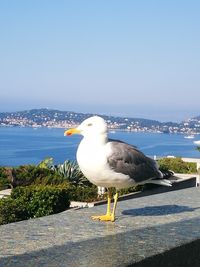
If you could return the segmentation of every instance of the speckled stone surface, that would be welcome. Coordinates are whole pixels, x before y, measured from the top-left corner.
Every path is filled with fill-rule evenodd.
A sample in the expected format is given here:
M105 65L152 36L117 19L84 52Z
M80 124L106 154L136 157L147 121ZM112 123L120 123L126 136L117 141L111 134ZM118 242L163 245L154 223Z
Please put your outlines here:
M181 190L129 200L119 202L117 209L117 219L114 223L108 222L91 221L90 216L98 214L104 214L106 209L105 205L95 207L89 209L71 210L51 216L0 226L0 267L9 266L26 266L70 266L74 267L83 266L126 266L142 260L149 257L195 240L200 239L200 188L190 188Z

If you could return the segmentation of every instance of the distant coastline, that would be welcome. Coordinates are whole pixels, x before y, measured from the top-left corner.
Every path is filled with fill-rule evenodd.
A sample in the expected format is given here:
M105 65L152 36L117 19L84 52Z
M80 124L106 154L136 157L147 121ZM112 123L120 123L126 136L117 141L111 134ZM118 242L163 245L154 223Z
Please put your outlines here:
M70 111L64 111L48 109L33 109L17 112L6 112L0 113L0 126L9 127L29 127L38 128L42 127L53 128L67 128L77 126L80 122L89 117L97 114L92 114L78 113ZM156 120L152 120L139 118L119 117L113 116L101 115L107 122L108 126L110 130L118 130L134 132L141 132L164 133L176 133L180 134L189 135L200 134L200 116L195 117L179 123L171 122L160 122Z

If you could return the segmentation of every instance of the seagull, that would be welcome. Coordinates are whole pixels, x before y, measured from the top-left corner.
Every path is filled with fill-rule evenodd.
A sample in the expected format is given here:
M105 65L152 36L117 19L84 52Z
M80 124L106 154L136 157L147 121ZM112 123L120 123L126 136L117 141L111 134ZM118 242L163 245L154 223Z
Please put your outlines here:
M74 134L81 134L83 137L78 147L76 156L78 164L82 172L89 181L97 186L106 187L108 191L107 202L107 211L105 215L92 216L92 219L97 220L114 222L118 196L118 189L127 188L135 185L149 183L153 183L167 186L171 186L171 182L163 178L163 174L159 169L157 162L146 156L140 151L136 147L119 140L115 140L108 138L108 128L105 120L99 116L93 116L83 121L78 127L69 129L64 132L65 137ZM111 200L112 196L110 190L111 187L116 187L116 193L114 196L114 202L112 212L111 209Z

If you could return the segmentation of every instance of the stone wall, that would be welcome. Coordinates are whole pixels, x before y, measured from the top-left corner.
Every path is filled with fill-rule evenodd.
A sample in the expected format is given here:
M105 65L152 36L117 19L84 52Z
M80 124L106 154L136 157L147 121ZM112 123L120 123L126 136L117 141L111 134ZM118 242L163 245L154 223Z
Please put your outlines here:
M200 266L199 248L200 246L200 187L169 192L122 201L118 203L117 212L117 218L114 223L93 221L89 217L93 215L105 213L106 207L107 206L103 205L88 209L70 210L59 214L21 222L0 226L0 266L17 267L43 266L52 267L70 266L74 267L85 266L103 267L120 266L151 266L155 267L160 266L173 266L177 267L192 266Z

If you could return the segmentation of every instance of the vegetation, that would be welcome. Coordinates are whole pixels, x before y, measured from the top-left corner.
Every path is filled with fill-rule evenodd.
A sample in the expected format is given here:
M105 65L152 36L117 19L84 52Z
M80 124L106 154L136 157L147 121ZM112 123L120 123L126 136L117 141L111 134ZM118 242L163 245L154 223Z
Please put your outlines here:
M32 186L22 187L18 187L12 190L11 196L7 198L0 200L0 224L8 223L32 218L44 216L56 213L63 211L68 208L70 203L69 198L69 194L67 188L62 186L43 186L45 185L36 186Z
M64 164L53 165L53 160L50 158L41 162L38 166L30 165L15 167L0 167L0 189L12 188L12 192L10 197L0 200L0 224L3 224L28 219L52 214L57 213L69 208L70 200L79 201L93 201L98 198L97 191L97 187L91 184L82 174L76 163L65 160Z
M38 167L42 167L48 169L52 171L63 179L69 183L68 191L70 196L70 200L77 201L94 201L98 199L97 188L97 187L89 182L88 179L84 176L76 162L71 161L67 160L62 164L56 165L53 164L53 160L52 158L48 158L44 160L38 165Z
M54 165L52 158L48 158L40 162L38 166L30 165L15 167L0 167L0 190L8 188L12 188L12 192L10 197L0 200L0 225L3 224L48 215L57 213L69 208L70 201L95 201L99 199L96 186L91 184L84 176L75 162L66 161L62 164ZM183 162L181 158L164 158L159 160L160 169L163 171L171 170L180 173L196 173L196 164ZM138 186L120 190L120 194L125 194L143 189L143 186ZM115 188L110 190L114 195ZM106 194L105 195L100 198L105 198Z
M19 221L24 220L29 218L28 215L28 213L26 207L26 203L22 202L21 199L13 199L10 197L6 198L0 199L0 225L10 223Z
M54 186L50 185L44 186L45 185L40 185L40 186L18 187L13 190L11 196L11 198L16 199L21 199L23 202L27 203L27 207L28 213L30 218L39 217L56 213L63 211L67 208L68 208L70 203L69 200L69 196L67 188L63 186Z
M27 186L35 184L35 185L40 184L47 185L49 184L54 185L62 183L67 180L61 176L57 174L52 170L47 169L32 165L21 165L23 166L15 167L1 167L0 170L0 186L1 190L9 188L14 188L18 186Z
M70 200L75 201L79 201L88 202L97 201L99 199L97 187L94 185L86 187L71 185L70 186L68 189L68 193L69 193Z
M163 158L158 161L160 168L161 171L172 170L173 172L180 173L185 173L190 174L195 173L197 172L196 167L196 163L190 162L185 162L180 158Z
M10 184L4 167L0 167L0 190L4 190L5 189L10 188Z
M54 165L53 163L53 159L51 158L47 158L38 165L39 167L43 166L42 167L47 169L52 170L57 174L62 177L63 177L68 180L71 184L78 186L87 187L92 185L88 180L83 174L80 169L77 163L73 161L66 160L63 164Z

